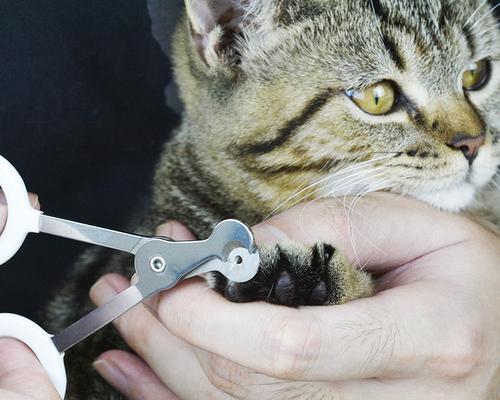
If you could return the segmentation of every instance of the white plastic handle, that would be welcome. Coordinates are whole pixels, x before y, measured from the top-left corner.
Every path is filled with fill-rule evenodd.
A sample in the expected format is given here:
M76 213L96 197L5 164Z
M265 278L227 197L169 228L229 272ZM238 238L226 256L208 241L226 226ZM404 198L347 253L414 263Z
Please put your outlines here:
M59 353L56 348L51 339L52 336L46 332L39 326L32 321L19 315L5 313L0 315L0 337L16 338L26 344L34 353L37 357L47 373L52 383L61 397L61 399L64 399L67 381L64 363L64 353ZM3 362L8 362L4 359Z
M6 197L8 209L8 215L6 225L0 237L0 265L4 263L14 256L22 245L28 233L39 233L39 220L41 212L32 208L29 199L25 185L22 178L17 171L8 160L0 156L0 185Z

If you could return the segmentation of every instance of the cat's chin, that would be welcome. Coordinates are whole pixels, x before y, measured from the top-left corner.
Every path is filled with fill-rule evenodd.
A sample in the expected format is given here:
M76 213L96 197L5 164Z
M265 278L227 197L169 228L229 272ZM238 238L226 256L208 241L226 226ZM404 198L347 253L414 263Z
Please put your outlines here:
M435 207L446 211L457 212L466 208L473 202L478 189L472 184L465 182L455 187L436 191L415 194L414 197Z

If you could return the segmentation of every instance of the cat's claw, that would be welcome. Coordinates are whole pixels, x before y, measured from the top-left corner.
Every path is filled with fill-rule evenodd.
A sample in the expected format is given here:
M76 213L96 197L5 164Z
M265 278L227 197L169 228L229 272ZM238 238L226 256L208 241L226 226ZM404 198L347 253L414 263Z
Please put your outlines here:
M286 305L291 305L294 303L294 299L296 295L296 287L294 278L286 271L282 271L276 281L274 288L274 297L279 304Z

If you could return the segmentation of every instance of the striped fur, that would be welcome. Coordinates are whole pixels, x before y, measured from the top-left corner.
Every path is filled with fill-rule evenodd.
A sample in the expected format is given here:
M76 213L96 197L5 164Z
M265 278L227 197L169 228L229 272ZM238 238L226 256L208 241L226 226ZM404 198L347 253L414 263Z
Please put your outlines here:
M498 178L500 161L500 121L499 114L500 74L500 36L497 1L461 0L459 8L454 0L219 0L187 0L188 12L179 25L173 41L173 59L184 110L183 123L165 149L157 167L152 197L127 229L151 234L157 225L171 218L181 220L200 237L206 237L214 224L225 218L236 217L251 225L258 222L275 210L280 211L300 200L344 194L358 195L373 190L386 190L412 196L451 211L469 210L500 226ZM334 286L327 304L370 294L369 278L358 271L339 253L327 258L321 246L310 250L294 244L282 249L272 249L265 253L262 274L275 280L282 267L301 278L326 279L327 286ZM130 259L103 251L85 254L45 314L49 330L57 331L91 308L85 290L102 273L113 271L132 274ZM119 395L109 390L90 368L91 361L102 349L123 344L108 330L94 336L67 355L70 374L69 399L121 399ZM381 80L393 80L402 91L398 108L391 114L377 117L361 112L344 93L348 89L361 89ZM454 133L484 131L487 137L471 172L462 154L446 145ZM484 90L464 94L460 82L461 73L472 61L491 59L492 75ZM156 33L161 31L161 8L170 0L149 0ZM204 20L196 14L198 5L218 3L214 21ZM212 283L224 292L227 282L215 279Z

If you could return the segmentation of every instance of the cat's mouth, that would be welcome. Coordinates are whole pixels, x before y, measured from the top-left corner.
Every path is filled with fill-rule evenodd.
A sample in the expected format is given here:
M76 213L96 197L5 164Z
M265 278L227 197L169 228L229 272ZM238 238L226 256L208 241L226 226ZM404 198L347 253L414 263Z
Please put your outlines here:
M493 156L492 152L487 148L478 157L475 163L458 173L448 176L447 179L442 179L428 183L427 188L422 188L414 191L411 195L416 198L426 202L438 208L454 212L462 210L471 205L479 191L488 184L492 182L494 178L498 173L498 158Z

